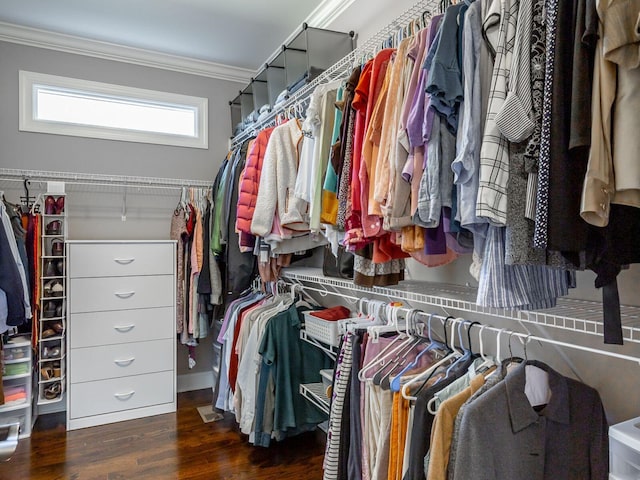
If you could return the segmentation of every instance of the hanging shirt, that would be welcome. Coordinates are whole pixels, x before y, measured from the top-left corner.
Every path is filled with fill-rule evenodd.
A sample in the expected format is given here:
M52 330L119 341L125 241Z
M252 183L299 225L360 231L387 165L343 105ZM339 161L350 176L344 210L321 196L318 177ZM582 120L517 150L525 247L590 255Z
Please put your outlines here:
M476 302L479 306L502 308L515 308L529 310L534 310L554 307L558 297L567 295L569 286L568 275L565 270L538 265L505 265L505 227L490 226L487 233Z
M486 218L491 222L497 225L505 225L507 220L507 187L509 172L509 151L507 139L501 134L496 123L496 116L503 106L507 92L507 84L512 63L517 17L519 4L519 0L493 0L494 10L484 22L484 31L493 27L498 20L499 24L498 42L495 46L496 57L493 72L487 116L481 149L479 177L479 185L476 212L477 216Z
M480 53L483 46L481 19L481 2L474 2L469 8L466 14L463 35L463 70L464 100L460 121L458 136L457 156L452 164L452 169L454 173L454 182L458 187L458 198L459 204L458 213L460 224L483 237L486 229L485 222L476 216L476 204L479 181L480 152L483 126L484 124L481 113Z
M465 446L456 450L454 480L466 480L470 478L491 478L545 480L565 479L570 480L606 480L608 476L608 427L602 403L596 390L584 384L561 375L541 362L529 361L521 364L500 383L490 389L467 407L462 418L458 443ZM533 409L525 393L526 368L529 364L545 370L548 374L551 396L549 403L539 411Z
M16 326L21 325L29 318L31 318L31 310L25 270L18 251L12 226L5 207L4 203L0 201L0 215L2 223L0 227L0 288L5 291L7 299L8 309L7 324L11 326Z
M448 130L455 134L458 127L458 109L463 97L460 64L458 57L458 51L460 47L458 43L459 16L466 11L468 5L464 2L446 8L442 26L441 37L431 67L425 90L431 97L431 105L438 113L444 117Z
M329 366L329 360L321 350L301 340L300 335L301 324L300 317L302 310L292 304L283 312L272 317L266 325L258 350L264 363L273 367L275 401L274 406L273 435L278 440L314 428L320 423L326 420L326 416L306 400L299 392L299 384L316 383L321 381L320 370Z

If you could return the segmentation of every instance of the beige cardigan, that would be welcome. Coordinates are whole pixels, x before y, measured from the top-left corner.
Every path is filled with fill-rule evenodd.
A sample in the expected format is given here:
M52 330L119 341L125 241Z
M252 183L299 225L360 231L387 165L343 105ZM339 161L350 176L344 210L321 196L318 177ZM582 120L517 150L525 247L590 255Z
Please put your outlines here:
M596 50L593 87L591 148L582 196L581 215L584 220L593 225L603 227L608 224L611 202L640 208L640 163L637 156L640 149L640 118L637 113L640 109L640 67L638 67L640 42L638 31L640 14L640 0L597 0L599 20L599 38Z

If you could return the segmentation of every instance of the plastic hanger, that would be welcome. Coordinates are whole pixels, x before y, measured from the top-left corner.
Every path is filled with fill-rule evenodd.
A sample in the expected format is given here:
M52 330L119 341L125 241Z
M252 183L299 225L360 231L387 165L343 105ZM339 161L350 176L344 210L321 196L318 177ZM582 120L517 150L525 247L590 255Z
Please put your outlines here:
M29 213L33 216L38 210L38 208L42 199L44 195L42 193L38 193L38 196L37 196L35 201L34 202L31 206ZM4 194L2 191L2 198L4 198Z
M478 333L479 347L479 354L483 361L483 363L479 365L475 370L481 373L492 367L496 365L496 361L492 358L486 355L484 348L484 343L482 333L486 327L486 325L481 325Z
M412 326L417 310L411 309L406 312L405 319L405 332L400 332L398 327L398 333L401 334L407 335L408 338L412 338L413 342L409 344L403 355L399 353L392 365L386 372L377 374L374 377L373 381L384 389L390 389L390 378L399 367L403 371L407 368L405 364L408 359L408 354L426 340L414 335L414 329ZM394 310L396 316L398 315L399 309ZM399 327L399 324L396 319L396 326ZM420 351L418 355L423 354Z
M471 356L467 354L463 344L461 332L461 324L465 322L463 319L456 319L451 316L445 320L451 320L451 343L448 345L452 353L448 356L453 363L447 368L443 377L437 379L435 383L439 382L444 378L448 378L456 364L458 369L462 361L462 364L470 360ZM460 350L455 347L455 331L457 328L460 345L461 343ZM427 377L416 391L416 395L425 387L430 377Z
M390 387L392 391L396 392L400 391L402 378L405 373L416 367L419 363L421 357L425 355L425 354L438 348L445 349L443 344L432 339L431 321L434 314L430 314L428 321L428 335L427 340L430 344L421 351L411 363L407 365L390 380ZM419 311L415 311L416 317Z
M452 356L456 355L452 353L453 354L448 355L437 362L420 374L414 377L407 382L402 386L400 391L403 397L408 400L414 401L418 398L409 394L411 386L417 383L424 381L426 382L432 375L440 366L445 364L450 361Z
M390 315L396 327L396 330L399 336L406 336L407 339L403 345L403 347L396 352L395 357L374 374L373 379L373 383L380 386L385 389L389 389L389 377L399 368L403 368L407 361L407 357L410 352L419 345L423 343L423 339L412 335L409 326L409 319L411 310L407 312L405 320L405 331L401 331L399 327L398 316L400 312L400 308L391 308Z
M509 357L501 361L502 366L504 371L508 371L511 366L512 368L514 364L518 364L523 362L523 359L520 357L515 357L512 352L511 340L514 332L510 332L508 337L508 341Z
M452 340L451 347L453 351L458 353L458 357L447 369L443 378L448 378L455 367L459 365L463 362L471 358L471 350L465 348L464 343L462 337L462 327L467 321L463 319L454 319L452 325ZM454 329L457 325L457 330L458 338L460 345L460 350L456 349L454 340Z
M445 343L449 349L449 354L444 357L423 372L417 375L404 384L400 390L402 395L405 399L414 401L418 398L410 394L410 387L418 383L422 383L420 387L416 391L416 395L423 388L426 383L437 370L441 366L448 363L458 356L458 352L450 348L452 346L448 344L446 331L447 327L447 323L449 320L453 320L453 317L447 317L444 321L444 325Z
M397 315L400 311L398 307L383 303L383 306L387 322L381 325L375 326L368 330L372 338L372 340L375 344L378 340L380 334L396 332L400 335L406 333L400 331L400 328Z
M342 323L340 326L342 333L351 332L360 329L367 328L371 326L380 325L382 322L380 318L376 318L364 311L364 304L369 305L369 302L374 302L365 298L361 298L357 300L358 306L358 315L355 319Z
M413 341L412 337L403 334L399 334L375 357L366 365L362 368L358 374L359 381L363 381L372 380L374 376L368 377L364 374L376 367L379 368L386 365L388 361L394 357L398 351L406 348L407 344ZM373 326L368 328L368 331L371 336L378 335L382 332L388 332L395 331L396 327L388 324L385 324L380 326Z
M294 283L290 285L291 295L291 301L296 302L296 306L301 306L306 307L310 309L315 309L321 306L313 299L313 298L306 294L302 286ZM296 297L296 289L298 289L299 297ZM306 300L301 297L306 296Z

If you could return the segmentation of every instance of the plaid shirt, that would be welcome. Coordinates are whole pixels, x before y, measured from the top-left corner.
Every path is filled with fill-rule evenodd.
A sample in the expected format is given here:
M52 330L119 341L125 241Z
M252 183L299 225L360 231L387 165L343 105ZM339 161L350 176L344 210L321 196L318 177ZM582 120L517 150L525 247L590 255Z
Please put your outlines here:
M506 96L516 34L516 26L519 4L519 0L494 0L494 4L500 1L500 13L494 11L486 18L483 28L486 34L487 27L495 24L496 17L499 18L498 42L495 46L495 60L489 96L488 108L485 129L481 149L479 186L476 209L477 217L486 217L491 222L497 225L505 225L507 214L507 187L509 176L509 154L508 141L501 133L495 121L496 116L503 106Z

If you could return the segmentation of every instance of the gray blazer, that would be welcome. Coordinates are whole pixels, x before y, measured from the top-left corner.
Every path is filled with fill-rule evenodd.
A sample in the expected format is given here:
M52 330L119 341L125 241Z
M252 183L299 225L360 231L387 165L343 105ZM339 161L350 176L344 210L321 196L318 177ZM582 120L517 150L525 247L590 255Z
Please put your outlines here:
M599 395L596 390L575 380L564 377L542 362L529 361L520 365L501 382L481 396L467 407L462 418L454 469L454 479L459 480L606 480L608 476L608 427ZM524 392L526 379L525 368L526 364L538 366L548 372L551 398L545 408L538 412L532 408Z

